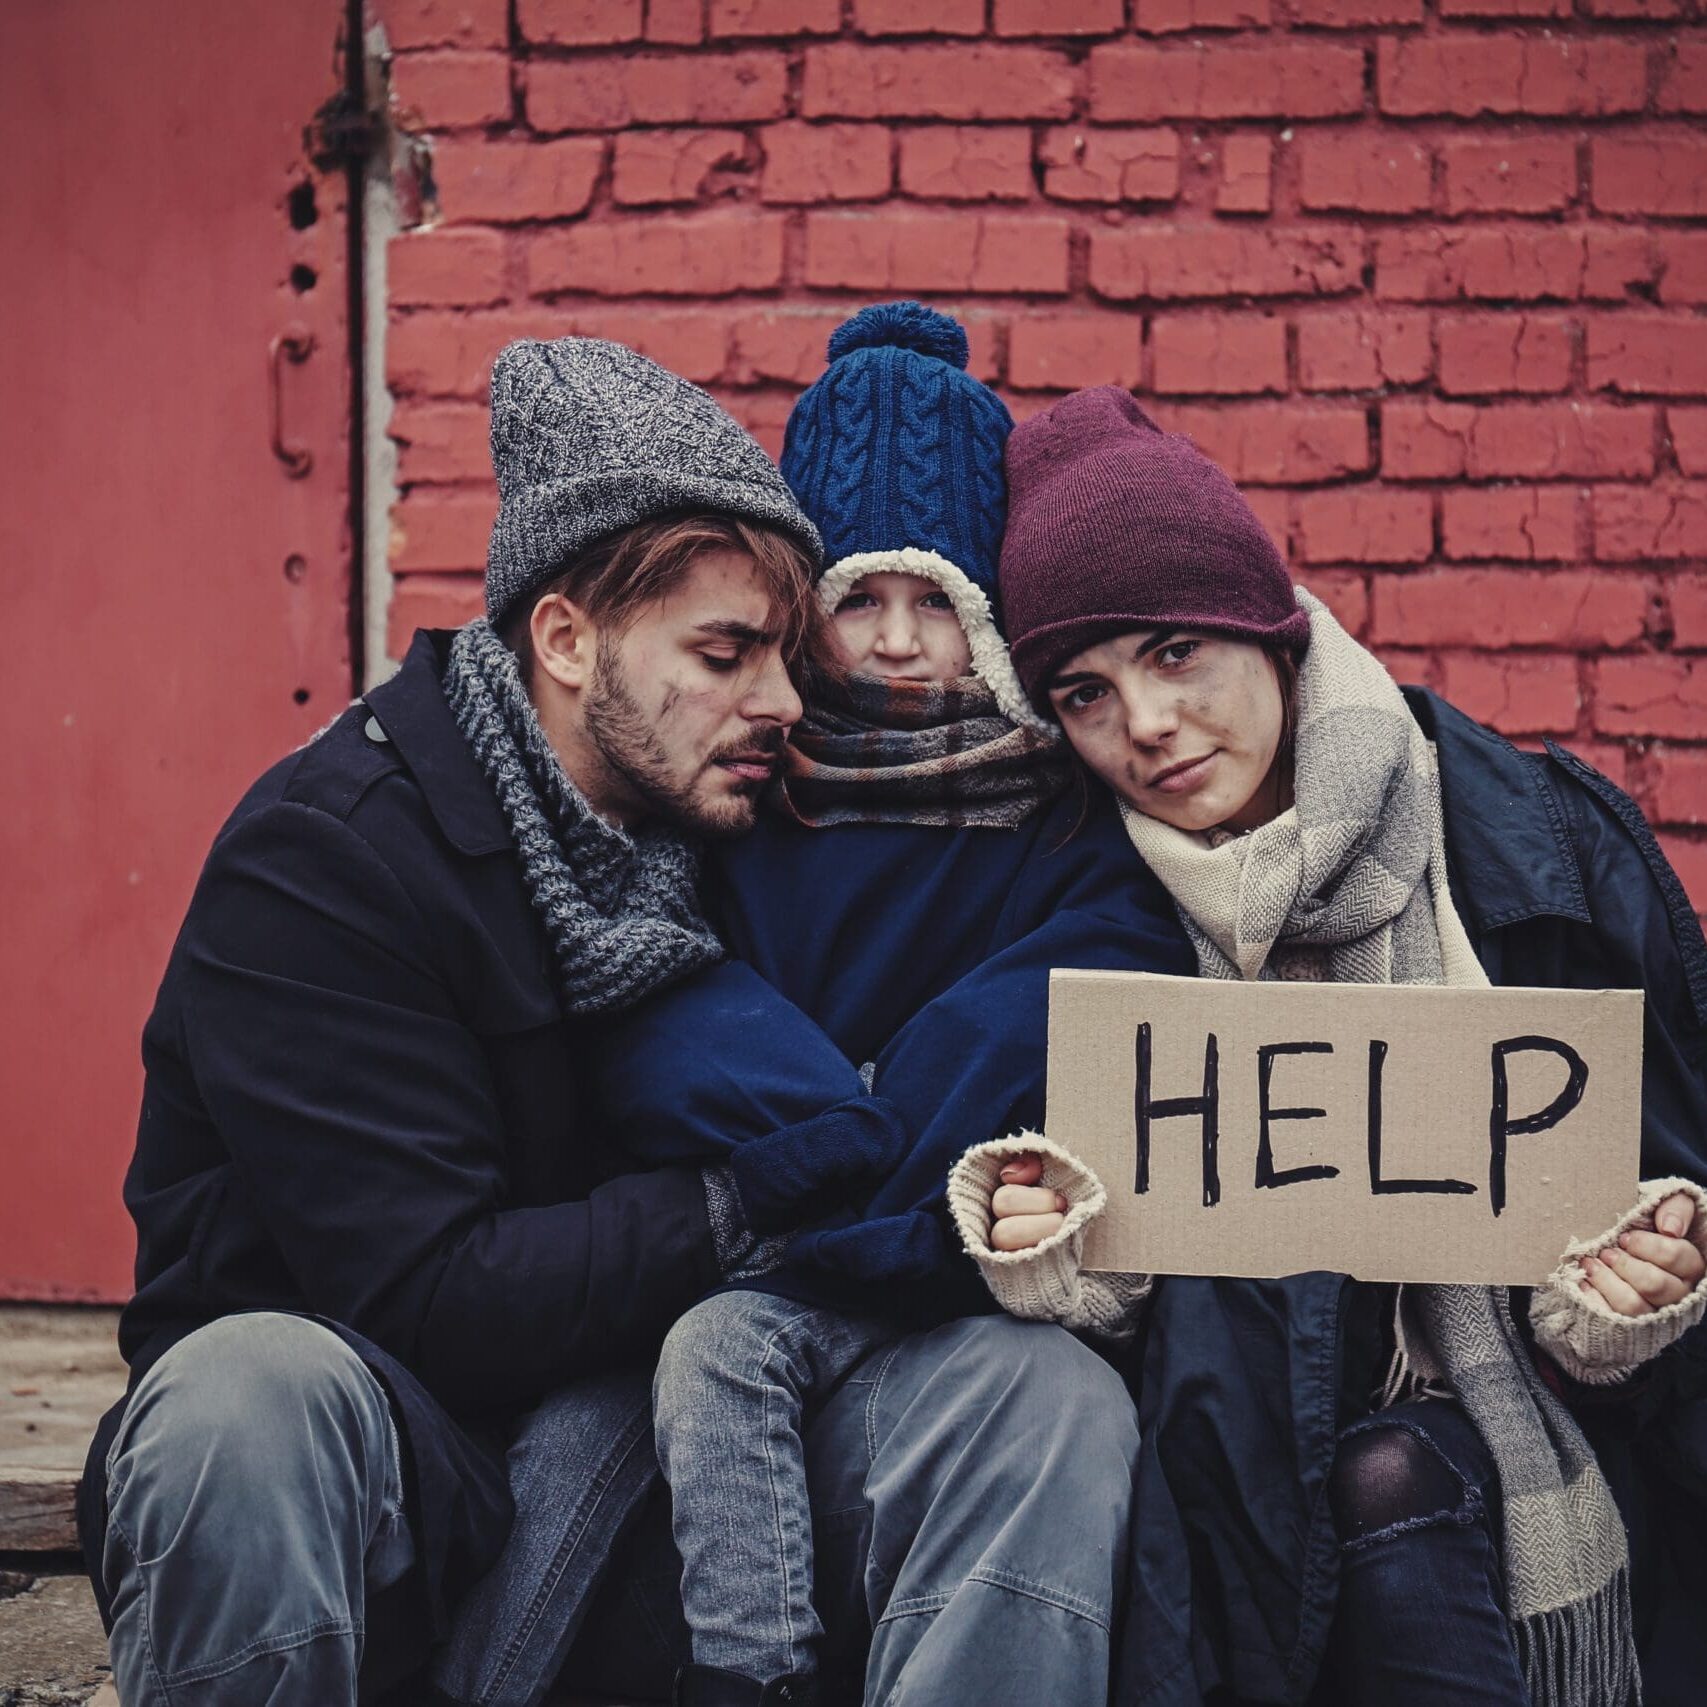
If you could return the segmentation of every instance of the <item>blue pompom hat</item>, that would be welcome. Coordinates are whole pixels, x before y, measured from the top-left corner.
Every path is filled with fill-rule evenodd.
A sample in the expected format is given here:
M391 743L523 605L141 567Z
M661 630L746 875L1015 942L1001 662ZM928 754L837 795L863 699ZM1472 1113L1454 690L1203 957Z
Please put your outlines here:
M969 356L967 333L955 319L913 300L867 306L836 329L828 343L828 370L800 396L788 420L781 462L783 476L824 540L827 568L819 584L820 598L830 611L863 576L887 571L915 574L937 583L951 598L971 647L973 671L991 687L1003 712L1014 721L1034 726L1038 716L1018 683L996 620L997 570L1008 505L1002 455L1014 422L1000 397L965 371Z

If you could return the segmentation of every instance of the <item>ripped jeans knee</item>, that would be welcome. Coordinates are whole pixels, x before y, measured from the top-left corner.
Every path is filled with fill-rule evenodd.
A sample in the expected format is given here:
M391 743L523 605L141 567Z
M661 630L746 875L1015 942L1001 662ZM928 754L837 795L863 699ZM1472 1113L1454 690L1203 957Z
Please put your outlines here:
M1322 1700L1390 1707L1527 1707L1530 1700L1505 1602L1498 1538L1501 1516L1498 1480L1490 1453L1466 1413L1450 1400L1412 1402L1364 1419L1341 1434L1327 1492L1339 1539L1339 1589L1326 1666L1332 1692Z
M1341 1435L1328 1485L1329 1502L1342 1552L1379 1544L1420 1529L1441 1525L1470 1526L1487 1521L1484 1491L1492 1468L1474 1425L1455 1406L1437 1401L1404 1405L1358 1422Z

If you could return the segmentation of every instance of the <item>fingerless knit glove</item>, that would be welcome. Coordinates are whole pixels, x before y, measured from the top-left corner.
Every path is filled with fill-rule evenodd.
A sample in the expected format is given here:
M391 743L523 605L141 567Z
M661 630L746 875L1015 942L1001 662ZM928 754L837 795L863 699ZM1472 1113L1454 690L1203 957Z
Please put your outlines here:
M1707 1310L1707 1276L1679 1301L1635 1318L1618 1315L1598 1294L1580 1289L1578 1259L1614 1245L1622 1233L1637 1228L1652 1230L1654 1213L1668 1197L1680 1191L1694 1199L1695 1211L1686 1237L1707 1255L1707 1193L1696 1183L1674 1177L1642 1182L1640 1201L1616 1225L1592 1239L1573 1242L1549 1279L1531 1294L1530 1319L1538 1346L1573 1380L1591 1386L1612 1386L1629 1379L1646 1363L1700 1321Z
M726 1162L751 1228L761 1234L793 1229L831 1210L849 1205L849 1198L865 1198L902 1162L910 1143L897 1111L884 1098L866 1097L843 1102L818 1115L736 1146Z
M1106 1207L1106 1191L1095 1174L1068 1151L1037 1133L1023 1132L1012 1137L985 1142L966 1150L950 1171L947 1192L949 1208L967 1253L973 1258L997 1303L1012 1315L1031 1320L1052 1321L1117 1343L1136 1334L1140 1310L1153 1285L1152 1276L1082 1271L1080 1265L1085 1226ZM991 1246L992 1198L1000 1183L1000 1168L1015 1155L1038 1153L1045 1163L1040 1185L1060 1192L1069 1204L1062 1228L1033 1247L1008 1253Z

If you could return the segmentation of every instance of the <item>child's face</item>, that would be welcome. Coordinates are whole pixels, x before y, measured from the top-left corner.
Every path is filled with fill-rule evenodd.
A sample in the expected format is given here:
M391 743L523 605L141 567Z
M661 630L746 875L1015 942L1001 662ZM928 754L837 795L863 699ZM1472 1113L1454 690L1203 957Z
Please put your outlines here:
M946 681L970 674L971 648L947 594L932 581L907 573L881 572L865 576L844 596L834 613L834 628L849 665L855 671L897 680Z

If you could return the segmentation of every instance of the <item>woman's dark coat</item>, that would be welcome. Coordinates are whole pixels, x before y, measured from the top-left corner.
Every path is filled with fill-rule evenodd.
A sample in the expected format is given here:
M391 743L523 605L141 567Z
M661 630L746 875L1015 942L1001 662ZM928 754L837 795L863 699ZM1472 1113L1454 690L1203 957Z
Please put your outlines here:
M1168 1278L1158 1284L1134 1373L1143 1437L1136 1495L1132 1580L1114 1700L1122 1707L1195 1707L1204 1701L1304 1702L1315 1688L1334 1603L1337 1548L1324 1494L1337 1431L1364 1411L1379 1363L1377 1292L1330 1274L1308 1274L1277 1282ZM1407 690L1407 700L1439 753L1452 895L1493 984L1645 990L1641 1176L1679 1175L1707 1183L1707 947L1688 901L1633 802L1563 749L1525 754L1425 691ZM1707 1335L1698 1329L1659 1358L1629 1389L1611 1395L1566 1391L1617 1493L1632 1535L1636 1610L1648 1707L1678 1707L1703 1700L1698 1625L1707 1579Z

